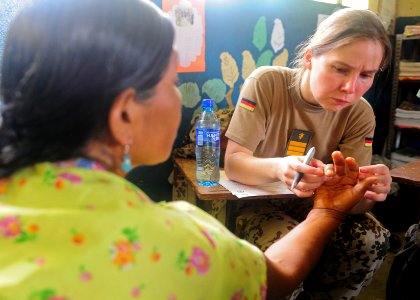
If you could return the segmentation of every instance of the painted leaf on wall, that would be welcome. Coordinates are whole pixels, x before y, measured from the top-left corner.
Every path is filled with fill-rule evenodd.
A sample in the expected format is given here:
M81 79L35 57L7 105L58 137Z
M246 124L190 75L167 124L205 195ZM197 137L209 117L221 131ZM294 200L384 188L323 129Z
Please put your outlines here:
M238 67L236 61L232 56L232 55L227 52L222 52L220 56L221 62L221 69L223 81L232 89L234 85L238 79L239 75Z
M256 68L256 64L254 59L250 51L246 50L242 52L243 61L242 64L242 79L245 80Z
M274 54L272 50L265 50L260 56L258 59L257 63L257 67L271 65L272 57L273 59Z
M276 53L284 47L285 35L284 28L281 20L277 18L274 21L274 25L271 37L271 45L275 53Z
M287 63L289 58L289 54L287 49L285 47L282 52L277 56L273 59L272 65L275 66L287 66Z
M254 28L253 39L252 41L256 48L260 51L266 46L267 40L267 35L266 18L265 16L261 16L258 20Z
M192 82L182 83L178 88L182 95L182 103L185 107L190 108L192 108L196 106L199 102L201 98L200 95L199 87L198 87L197 83Z
M220 79L212 79L205 82L202 87L202 94L206 94L211 98L217 103L219 103L225 98L227 87L226 89L226 84Z

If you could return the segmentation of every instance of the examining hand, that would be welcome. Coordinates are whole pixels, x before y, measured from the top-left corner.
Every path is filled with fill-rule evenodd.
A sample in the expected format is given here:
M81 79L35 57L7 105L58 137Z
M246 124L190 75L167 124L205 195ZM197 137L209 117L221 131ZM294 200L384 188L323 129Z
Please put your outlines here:
M378 182L378 178L375 176L367 176L364 178L359 178L359 168L357 163L354 158L350 157L344 158L341 152L335 150L332 154L334 165L328 165L328 169L333 169L335 174L332 179L326 182L316 190L316 195L314 201L314 208L330 210L331 213L342 219L363 197L366 191L374 184Z
M364 166L359 168L359 179L363 179L372 176L378 177L377 183L376 183L369 187L364 196L367 200L368 199L375 201L384 201L391 189L392 179L390 175L389 168L381 163L376 165Z
M322 184L326 181L330 179L332 175L324 172L326 165L321 161L316 159L312 159L309 165L304 164L304 156L289 156L281 158L280 162L279 175L279 179L287 185L289 189L295 193L299 197L308 197L312 196L314 191ZM300 172L304 174L302 178L298 184L293 190L291 188L292 183L297 172Z

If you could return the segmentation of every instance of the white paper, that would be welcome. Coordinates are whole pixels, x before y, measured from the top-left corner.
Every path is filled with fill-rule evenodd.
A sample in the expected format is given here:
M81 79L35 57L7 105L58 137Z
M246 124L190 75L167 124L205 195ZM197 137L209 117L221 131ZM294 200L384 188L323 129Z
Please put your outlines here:
M220 171L220 179L219 184L228 189L231 193L239 198L255 196L275 195L282 194L287 194L294 195L294 193L290 191L284 183L280 181L266 184L257 186L251 186L242 184L228 179L224 171Z
M179 62L182 67L188 67L201 53L202 44L204 43L204 37L203 39L204 31L202 17L190 1L186 0L181 0L178 5L174 5L173 10L168 12L168 13L172 20L175 28L175 39L174 43L176 50L177 48Z

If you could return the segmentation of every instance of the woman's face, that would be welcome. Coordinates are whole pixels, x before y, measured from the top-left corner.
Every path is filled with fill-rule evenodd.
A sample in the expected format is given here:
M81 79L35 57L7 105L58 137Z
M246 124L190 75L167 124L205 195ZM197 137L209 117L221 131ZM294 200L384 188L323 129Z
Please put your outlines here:
M383 55L383 48L380 42L366 39L356 41L320 55L310 57L308 69L309 73L309 83L303 85L302 94L305 100L312 104L320 106L329 111L338 111L348 106L355 104L367 91L372 85L375 75L379 68Z
M151 165L161 163L167 159L172 151L172 147L174 142L181 119L181 95L176 86L178 78L177 71L177 66L178 62L176 52L173 52L168 66L161 80L156 86L153 96L143 102L139 102L139 116L135 125L133 135L133 143L131 149L132 160L134 165Z

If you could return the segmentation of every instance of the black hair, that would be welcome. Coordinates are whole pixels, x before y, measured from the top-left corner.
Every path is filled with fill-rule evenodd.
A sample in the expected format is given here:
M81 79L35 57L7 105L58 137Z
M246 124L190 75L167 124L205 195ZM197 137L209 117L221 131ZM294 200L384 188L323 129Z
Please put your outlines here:
M139 102L148 99L167 67L172 51L174 36L174 30L170 20L161 10L148 0L43 0L21 11L14 20L9 28L4 51L1 81L1 92L4 101L0 131L0 177L6 176L23 167L46 161L57 161L80 156L83 148L92 138L109 133L108 123L109 111L117 95L129 86L136 89Z

